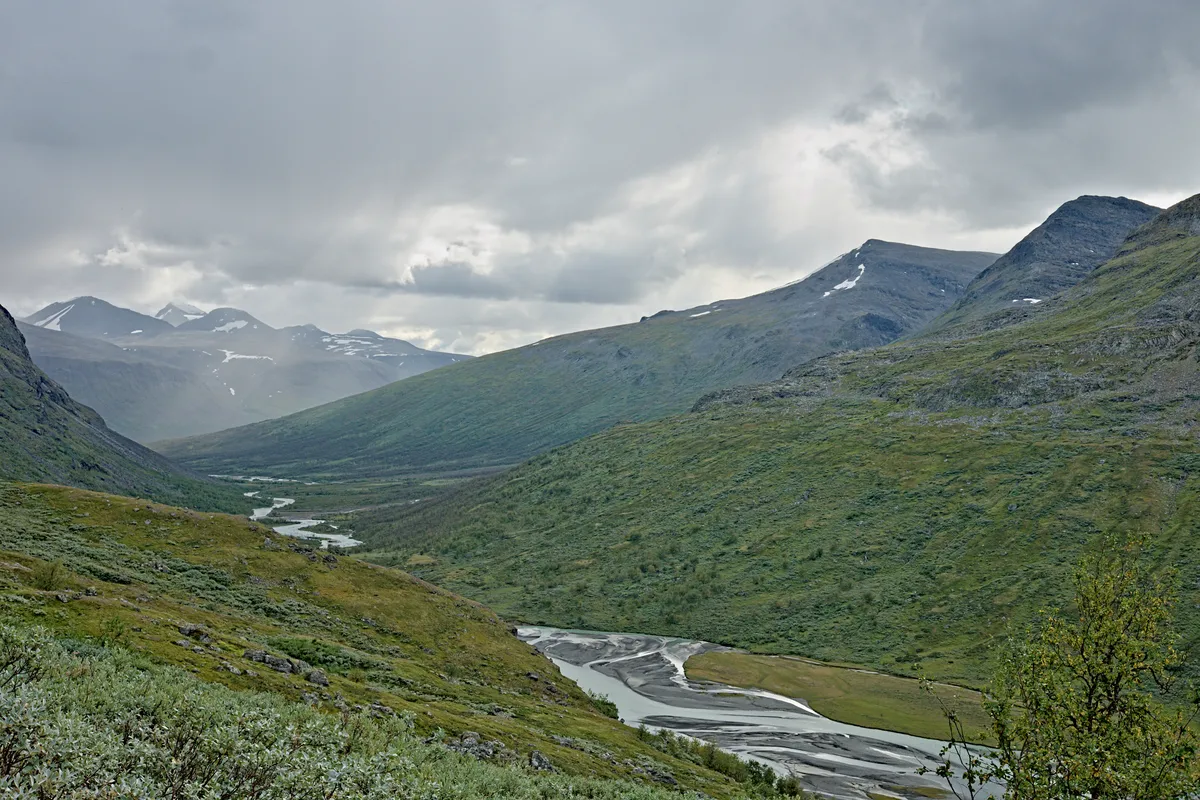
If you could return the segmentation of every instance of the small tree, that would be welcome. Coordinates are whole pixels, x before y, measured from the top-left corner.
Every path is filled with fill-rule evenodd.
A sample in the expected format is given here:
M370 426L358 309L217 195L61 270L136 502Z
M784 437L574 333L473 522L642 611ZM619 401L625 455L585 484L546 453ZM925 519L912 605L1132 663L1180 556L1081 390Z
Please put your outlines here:
M1177 678L1183 662L1171 624L1174 595L1168 578L1152 576L1127 549L1114 555L1086 558L1075 571L1075 613L1071 619L1045 611L1036 630L1027 642L1014 642L1002 662L985 703L997 747L990 755L966 747L960 722L950 713L951 741L937 774L963 781L973 796L989 781L1007 785L1006 796L1015 800L1178 800L1200 794L1200 743L1193 728L1197 705L1194 697L1184 704Z

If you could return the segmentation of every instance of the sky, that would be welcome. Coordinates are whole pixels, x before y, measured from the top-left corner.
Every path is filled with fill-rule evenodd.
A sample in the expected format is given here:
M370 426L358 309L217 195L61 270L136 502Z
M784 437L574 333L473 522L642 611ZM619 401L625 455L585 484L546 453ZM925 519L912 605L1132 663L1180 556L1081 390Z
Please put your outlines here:
M335 331L366 327L440 349L481 355L569 331L634 321L646 314L756 293L803 277L869 237L951 248L1004 251L1060 204L1082 194L1124 195L1163 206L1200 191L1200 4L1190 0L979 0L654 0L440 0L433 2L362 0L3 0L0 11L0 303L22 317L54 301L89 294L151 314L170 300L243 308L273 326L310 323Z

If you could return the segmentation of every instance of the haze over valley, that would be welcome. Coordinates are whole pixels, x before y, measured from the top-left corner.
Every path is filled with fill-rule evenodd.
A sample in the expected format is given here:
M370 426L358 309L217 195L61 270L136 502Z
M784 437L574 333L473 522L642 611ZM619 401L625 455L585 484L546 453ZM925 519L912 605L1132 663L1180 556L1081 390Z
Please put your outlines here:
M60 6L19 0L0 10L0 322L0 796L196 798L200 800L560 798L1178 800L1200 796L1200 547L1200 168L1192 132L1200 115L1200 9L1189 3L902 4L855 0L823 8L778 2L328 4L212 1Z

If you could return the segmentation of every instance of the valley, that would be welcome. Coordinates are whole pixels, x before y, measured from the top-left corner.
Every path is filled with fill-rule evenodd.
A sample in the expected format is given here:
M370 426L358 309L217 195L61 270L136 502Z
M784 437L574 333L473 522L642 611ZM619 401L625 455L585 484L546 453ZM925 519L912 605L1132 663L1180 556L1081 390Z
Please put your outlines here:
M5 626L40 627L69 642L87 639L101 643L82 658L102 658L105 647L139 656L142 671L170 668L187 680L227 686L243 698L273 696L287 703L335 714L363 714L365 719L398 716L416 735L405 740L410 754L427 762L421 782L466 780L463 796L511 797L526 791L557 791L555 776L502 768L528 764L534 749L555 771L593 782L597 797L662 796L652 775L720 797L743 796L737 782L692 760L669 755L638 739L633 730L604 715L583 691L556 673L538 653L512 636L507 626L487 609L406 575L319 550L241 517L193 512L131 499L57 487L0 484L0 612ZM479 746L491 754L492 773L456 779L456 757L468 763ZM436 758L424 749L435 742L451 747Z
M0 10L0 642L0 799L46 800L1200 800L1200 168L1192 122L1200 122L1200 3L731 0L727 2L205 2L17 3Z
M515 707L498 715L516 720L491 752L518 753L524 740L556 764L563 745L594 755L599 740L643 747L678 761L602 772L568 755L565 768L610 777L681 775L710 793L775 792L773 775L794 776L792 787L844 799L935 796L943 785L919 771L936 763L949 706L979 741L989 740L979 698L1005 641L1047 608L1067 603L1067 575L1080 556L1117 541L1138 540L1152 563L1175 570L1185 588L1200 581L1190 522L1200 494L1192 469L1199 380L1189 310L1195 306L1196 198L1136 225L1149 211L1131 202L1086 198L1065 207L981 277L987 292L955 291L963 299L926 327L876 347L846 348L805 361L766 383L731 384L695 395L687 412L619 423L508 467L497 458L413 462L400 469L332 451L298 471L290 433L278 439L281 456L193 461L224 472L202 478L216 495L239 497L250 525L235 558L249 566L248 546L298 555L324 575L356 565L347 585L310 577L284 580L285 590L361 604L370 573L447 589L494 609L576 686L594 713L618 715L629 727L580 739L563 723L546 743L544 718ZM1024 295L1045 270L1047 229L1061 259L1072 224L1092 235L1115 207L1128 231L1079 240L1110 257L1057 295L994 309L998 273L1008 291ZM458 719L466 699L452 691L441 715L424 706L445 691L408 674L395 686L356 666L338 675L350 681L338 698L381 692L372 702L433 716L454 738L500 736L501 728ZM158 544L86 533L112 516L92 510L74 515L84 539L44 538L9 548L16 564L101 548L107 577L120 559L103 540L174 554L179 538ZM370 661L382 651L344 621L295 652ZM804 289L823 301L860 291L875 273L864 267L835 283L842 267L867 258L856 250ZM479 673L478 649L453 647L477 666L442 667L439 679L468 687L476 705L494 686ZM260 625L275 613L214 592L203 604L223 629L247 609ZM255 641L280 649L300 631L270 623L264 634L244 625L230 651L256 652ZM331 419L379 419L370 393L317 410ZM16 485L14 510L46 498L98 508L89 496ZM1196 605L1184 602L1177 611L1185 648L1200 638ZM647 319L631 330L656 332L652 325L705 323L713 311ZM451 385L487 358L409 379ZM191 541L205 564L226 563L212 538ZM150 640L139 646L167 664L181 662ZM456 429L434 426L430 431L452 451ZM429 669L450 655L434 647ZM147 505L151 514L194 514ZM166 445L192 449L199 439Z
M78 399L98 411L114 429L142 443L216 431L300 411L468 359L462 355L430 351L365 329L334 335L309 324L276 329L239 309L219 308L207 313L188 305L192 313L184 314L172 303L153 318L90 296L50 305L18 323L34 362Z
M761 653L789 654L977 685L988 674L999 645L1043 609L1065 603L1066 577L1079 556L1122 537L1142 540L1152 563L1177 571L1182 587L1194 586L1200 567L1190 546L1198 487L1190 465L1196 457L1195 267L1200 241L1192 231L1199 200L1192 198L1133 232L1112 259L1069 290L1040 304L998 314L988 325L918 335L885 347L815 359L768 385L720 391L698 402L690 413L614 429L543 455L510 472L410 509L358 518L355 529L375 562L400 565L526 622L576 629L640 631L713 641ZM1195 604L1184 602L1177 611L1185 645L1200 636Z

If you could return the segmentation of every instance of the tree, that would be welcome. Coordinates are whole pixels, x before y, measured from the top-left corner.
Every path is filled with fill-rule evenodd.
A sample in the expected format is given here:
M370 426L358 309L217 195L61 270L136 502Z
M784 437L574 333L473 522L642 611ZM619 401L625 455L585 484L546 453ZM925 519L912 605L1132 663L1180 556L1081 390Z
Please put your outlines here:
M985 702L997 748L989 753L967 747L960 721L950 712L951 740L937 774L963 782L951 787L976 796L988 782L1004 784L1012 800L1176 800L1200 794L1200 742L1192 726L1198 706L1195 697L1183 699L1178 677L1184 664L1172 626L1174 598L1170 576L1153 576L1130 549L1118 549L1115 554L1085 558L1074 573L1075 597L1071 617L1045 611L1029 639L1010 643Z

